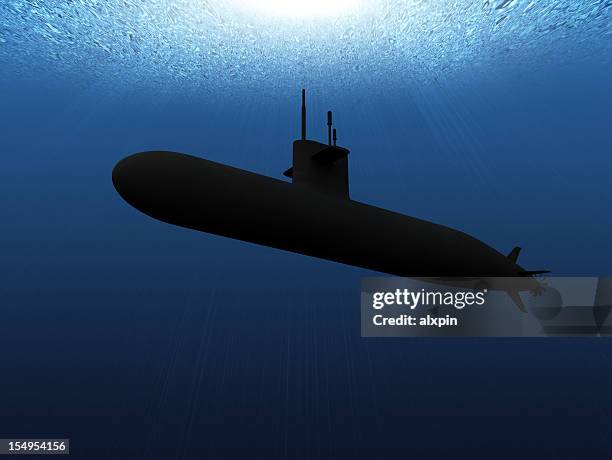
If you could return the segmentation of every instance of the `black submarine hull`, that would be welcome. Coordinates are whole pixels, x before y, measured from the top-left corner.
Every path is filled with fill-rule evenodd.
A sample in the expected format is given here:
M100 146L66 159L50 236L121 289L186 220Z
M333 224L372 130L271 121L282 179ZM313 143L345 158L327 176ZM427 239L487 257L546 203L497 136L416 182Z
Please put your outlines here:
M113 170L112 179L116 190L129 204L153 218L179 226L398 276L414 277L520 277L522 269L510 259L482 242L462 232L440 225L361 203L347 198L330 196L307 186L290 183L181 153L155 151L135 154L120 161Z

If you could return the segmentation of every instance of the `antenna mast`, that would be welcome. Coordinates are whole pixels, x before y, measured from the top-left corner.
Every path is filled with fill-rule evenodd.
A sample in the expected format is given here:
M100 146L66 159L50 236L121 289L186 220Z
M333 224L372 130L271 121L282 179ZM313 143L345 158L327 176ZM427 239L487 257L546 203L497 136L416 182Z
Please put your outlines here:
M306 106L305 93L305 89L302 89L302 95L301 116L301 138L302 140L306 140Z
M328 137L328 145L332 146L332 112L328 110L327 115Z

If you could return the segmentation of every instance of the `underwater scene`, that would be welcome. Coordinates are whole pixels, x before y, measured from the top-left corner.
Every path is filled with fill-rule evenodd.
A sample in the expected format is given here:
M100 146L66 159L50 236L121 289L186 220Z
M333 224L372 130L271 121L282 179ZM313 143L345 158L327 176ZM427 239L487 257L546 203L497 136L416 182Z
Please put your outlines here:
M612 456L612 353L609 338L533 339L360 337L360 280L380 273L169 225L137 211L118 195L111 178L114 166L127 155L152 150L182 152L281 180L292 161L292 142L300 137L300 93L306 88L308 137L327 143L327 110L332 110L339 144L349 149L350 198L467 232L505 255L519 245L524 268L551 270L550 276L612 276L612 0L292 0L1 0L0 5L0 333L0 438L70 438L70 455L80 459L350 458L355 459L454 458L459 454L476 458L607 458Z

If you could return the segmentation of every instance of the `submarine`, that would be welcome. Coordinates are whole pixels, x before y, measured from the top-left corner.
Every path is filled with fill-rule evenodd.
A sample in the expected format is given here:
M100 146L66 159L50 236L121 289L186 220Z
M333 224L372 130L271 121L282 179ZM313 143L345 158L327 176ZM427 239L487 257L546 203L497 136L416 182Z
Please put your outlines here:
M306 138L306 95L302 89L301 120L301 138L293 142L293 159L291 167L283 173L290 181L269 177L186 154L167 151L149 151L133 154L118 162L112 172L112 181L117 192L130 205L152 218L178 226L402 277L436 279L453 285L453 279L474 280L473 287L483 278L502 277L523 278L520 290L533 291L539 286L535 276L549 271L527 271L516 263L521 248L516 247L507 256L468 234L445 226L352 200L349 194L349 149L337 145L337 132L332 127L332 111L327 113L327 144ZM517 290L508 292L521 311L525 309Z

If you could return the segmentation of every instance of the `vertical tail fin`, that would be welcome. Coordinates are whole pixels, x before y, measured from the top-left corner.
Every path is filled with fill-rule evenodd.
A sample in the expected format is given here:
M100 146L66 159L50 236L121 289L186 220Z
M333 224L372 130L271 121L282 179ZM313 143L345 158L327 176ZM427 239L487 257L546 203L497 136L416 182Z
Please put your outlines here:
M522 248L517 246L518 247L514 247L511 252L507 255L507 258L511 260L512 262L516 263L518 259L518 257L520 253Z

